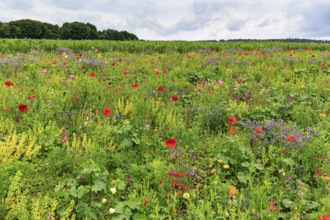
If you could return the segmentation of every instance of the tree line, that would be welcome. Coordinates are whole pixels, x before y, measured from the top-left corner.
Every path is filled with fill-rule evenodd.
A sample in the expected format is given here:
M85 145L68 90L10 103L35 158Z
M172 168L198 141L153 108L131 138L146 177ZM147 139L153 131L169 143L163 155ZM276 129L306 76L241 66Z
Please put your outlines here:
M12 21L4 23L0 21L0 38L15 38L22 39L26 38L35 39L70 39L79 40L88 39L93 40L97 39L106 40L138 40L138 38L135 34L124 31L120 31L109 29L98 31L95 25L88 23L84 23L76 21L74 22L65 22L61 27L57 25L52 24L29 19L22 19L20 20Z

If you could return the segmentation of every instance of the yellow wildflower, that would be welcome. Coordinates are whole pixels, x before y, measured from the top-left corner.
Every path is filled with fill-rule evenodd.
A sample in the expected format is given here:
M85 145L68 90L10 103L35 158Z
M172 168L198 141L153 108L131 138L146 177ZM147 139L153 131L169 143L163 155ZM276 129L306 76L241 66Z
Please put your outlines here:
M114 194L117 192L116 188L110 188L111 193Z
M190 198L190 194L188 193L184 193L183 196L183 198L188 199Z
M230 166L228 164L224 164L223 167L224 169L228 169Z
M114 208L110 208L109 211L110 214L112 214L116 211L115 210Z

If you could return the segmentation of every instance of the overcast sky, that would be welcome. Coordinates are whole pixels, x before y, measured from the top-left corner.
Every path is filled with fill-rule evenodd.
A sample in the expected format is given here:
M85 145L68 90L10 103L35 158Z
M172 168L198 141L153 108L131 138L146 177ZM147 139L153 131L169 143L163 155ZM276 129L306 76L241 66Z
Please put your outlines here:
M110 29L123 30L136 34L140 39L153 40L201 40L240 39L299 38L322 39L330 40L330 0L0 0L0 21L5 22L27 18L60 25L66 22L76 21L94 24L98 30Z

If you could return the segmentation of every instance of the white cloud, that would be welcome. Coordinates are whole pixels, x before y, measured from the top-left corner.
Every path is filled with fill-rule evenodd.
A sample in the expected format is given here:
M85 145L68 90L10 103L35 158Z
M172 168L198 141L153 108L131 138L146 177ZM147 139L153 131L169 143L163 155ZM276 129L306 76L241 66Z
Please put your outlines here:
M26 18L38 20L60 25L66 22L79 21L92 23L100 30L109 28L128 31L134 33L141 39L162 40L175 40L240 39L252 38L257 39L296 37L330 39L330 2L326 0L249 0L125 0L100 0L96 1L88 0L75 1L71 0L45 0L41 1L33 0L1 0L0 5L0 21L5 22Z

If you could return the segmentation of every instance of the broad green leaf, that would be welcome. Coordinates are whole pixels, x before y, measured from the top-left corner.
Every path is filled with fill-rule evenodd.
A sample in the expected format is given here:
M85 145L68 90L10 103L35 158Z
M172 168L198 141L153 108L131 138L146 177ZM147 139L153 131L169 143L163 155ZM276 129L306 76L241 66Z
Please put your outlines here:
M123 148L128 148L133 146L133 144L132 139L126 138L124 138L120 143L120 147Z
M240 182L245 183L249 182L248 181L248 175L246 173L242 172L238 172L237 177L238 178Z
M311 202L306 202L308 203L304 205L306 206L304 206L306 210L308 210L316 208L318 205L319 207L319 203L313 201Z
M284 199L283 201L282 199L282 203L284 207L289 208L293 205L293 201L292 201L288 199Z
M124 213L123 214L126 220L130 220L131 215L132 217L132 212L130 208L128 207L124 207Z
M120 180L119 181L117 186L118 190L123 190L127 187L126 186L125 182L124 182Z
M148 220L147 216L143 215L145 214L139 213L135 213L133 216L133 220Z
M264 169L263 165L254 163L254 166L259 170L263 170Z
M249 167L250 165L250 163L248 162L243 162L241 165L244 167Z
M106 190L106 184L104 182L97 180L95 182L94 180L94 185L92 187L92 191L94 192L103 191L101 190Z
M141 202L137 199L133 199L126 201L126 203L125 204L132 209L137 209L139 207L140 203Z

